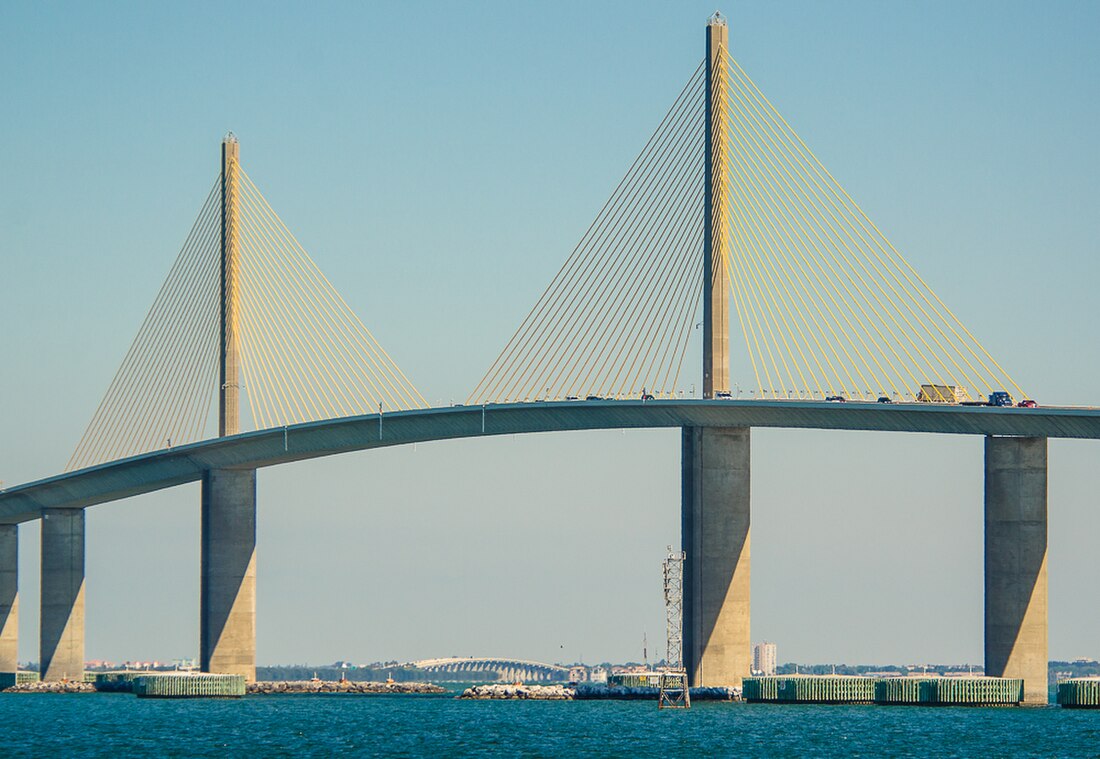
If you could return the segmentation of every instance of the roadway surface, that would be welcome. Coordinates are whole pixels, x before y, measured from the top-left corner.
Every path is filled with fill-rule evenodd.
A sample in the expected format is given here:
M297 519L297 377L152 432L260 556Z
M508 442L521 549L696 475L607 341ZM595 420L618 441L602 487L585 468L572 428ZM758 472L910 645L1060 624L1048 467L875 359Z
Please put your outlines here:
M666 428L690 426L759 427L1100 439L1100 408L1058 408L970 407L924 404L833 403L797 401L693 400L549 402L450 407L349 417L246 433L153 452L9 488L0 493L0 525L39 519L43 508L82 508L200 480L205 470L220 468L257 468L359 450L440 440L526 433L631 428Z

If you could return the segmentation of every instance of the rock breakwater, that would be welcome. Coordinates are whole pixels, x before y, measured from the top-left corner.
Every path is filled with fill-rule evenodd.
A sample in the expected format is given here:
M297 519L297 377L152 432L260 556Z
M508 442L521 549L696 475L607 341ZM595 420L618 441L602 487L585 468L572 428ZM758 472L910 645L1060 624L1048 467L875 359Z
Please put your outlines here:
M2 693L94 693L96 689L93 683L67 681L63 682L53 681L49 682L41 682L23 683L4 689Z
M660 689L653 687L611 687L604 685L582 684L572 687L560 685L524 685L489 684L473 686L465 690L458 698L476 700L657 700ZM718 700L727 701L740 700L741 695L739 689L724 687L693 687L690 696L694 700Z
M485 685L476 685L466 689L458 698L464 699L481 700L574 700L576 696L576 690L562 685L527 685L487 684Z
M392 683L363 681L266 681L248 684L246 691L248 695L301 694L321 694L338 693L357 694L438 694L447 693L446 689L430 683L414 682L396 682Z

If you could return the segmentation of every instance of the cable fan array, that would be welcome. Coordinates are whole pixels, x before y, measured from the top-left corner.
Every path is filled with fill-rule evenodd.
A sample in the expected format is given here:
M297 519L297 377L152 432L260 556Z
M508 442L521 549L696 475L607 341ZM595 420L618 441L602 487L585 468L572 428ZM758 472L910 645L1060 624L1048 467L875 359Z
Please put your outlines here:
M735 308L746 343L757 390L762 397L785 397L792 387L799 398L827 396L912 398L922 384L953 385L960 396L1013 388L1022 398L1024 393L907 262L815 156L735 60L728 58L726 97L721 102L728 140L730 244L724 254Z
M237 290L228 294L238 299L243 387L255 427L264 428L373 412L427 407L425 400L345 302L272 209L251 179L238 166L228 191L237 199ZM218 383L221 307L222 181L219 177L122 363L69 462L70 470L202 439L212 434L214 422L212 411Z
M675 390L701 296L703 164L703 67L699 67L559 272L468 399L469 403L502 402L594 395L602 397L636 397L643 392L658 396L671 395Z
M241 343L245 386L250 410L260 428L389 410L427 407L427 402L362 323L272 209L247 174L240 169L240 233Z
M218 379L221 208L219 179L211 190L183 246L130 347L68 463L68 471L165 447L200 439L208 425Z
M718 196L715 262L725 269L748 360L733 371L762 398L882 397L913 398L922 385L953 386L955 398L980 397L1005 388L1026 395L900 254L809 149L734 59L722 51L717 65L714 107L723 141L715 155L725 173L725 200ZM477 403L582 397L633 397L644 391L659 397L674 394L702 290L704 69L701 65L572 254L467 401Z

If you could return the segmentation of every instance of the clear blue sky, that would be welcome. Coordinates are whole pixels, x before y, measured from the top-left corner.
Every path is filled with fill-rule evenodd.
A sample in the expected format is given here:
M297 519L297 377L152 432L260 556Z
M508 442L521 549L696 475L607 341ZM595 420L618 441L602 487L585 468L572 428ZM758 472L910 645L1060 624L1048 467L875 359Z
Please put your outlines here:
M218 170L219 139L230 128L240 136L245 167L314 258L422 392L432 401L464 398L526 313L702 57L707 3L241 4L23 3L0 9L0 179L0 479L9 485L56 473L65 462L127 347ZM727 6L733 53L846 188L997 358L1041 402L1100 403L1100 358L1094 334L1098 264L1100 5L1093 3L742 2ZM679 542L678 433L663 430L480 440L358 454L264 471L260 475L258 657L261 663L491 654L541 659L637 659L644 629L655 651L663 631L659 563L666 544ZM783 661L981 661L981 440L918 436L756 431L753 452L753 638L776 640ZM92 658L192 656L198 643L198 489L186 487L89 511L87 653ZM1094 536L1100 532L1098 443L1051 442L1050 655L1100 657ZM37 659L37 526L22 529L21 659Z

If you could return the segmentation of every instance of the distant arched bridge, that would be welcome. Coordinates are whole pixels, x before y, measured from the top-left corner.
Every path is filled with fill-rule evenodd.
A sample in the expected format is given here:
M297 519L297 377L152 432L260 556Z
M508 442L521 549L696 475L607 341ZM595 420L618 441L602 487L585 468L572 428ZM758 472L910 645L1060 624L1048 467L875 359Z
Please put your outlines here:
M478 675L469 679L495 679L508 682L568 681L569 669L557 665L521 660L493 658L458 657L430 659L411 662L410 665L427 672L459 676L446 679L462 679L461 674ZM484 678L488 674L494 674L496 678Z

